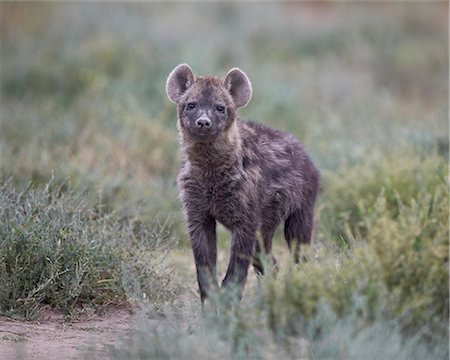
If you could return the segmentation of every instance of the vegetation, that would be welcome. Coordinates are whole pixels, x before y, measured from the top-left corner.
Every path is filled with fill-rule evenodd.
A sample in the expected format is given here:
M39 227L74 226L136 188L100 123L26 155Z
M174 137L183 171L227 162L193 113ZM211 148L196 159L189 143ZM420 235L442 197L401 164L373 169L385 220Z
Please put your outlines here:
M146 311L148 305L167 316L156 325L144 315L133 331L108 349L110 358L206 358L415 359L442 359L448 357L449 302L448 249L448 3L401 4L219 3L215 4L23 3L0 3L1 67L0 160L0 315L31 319L46 305L71 315L129 301ZM322 188L316 213L317 221L314 245L305 251L306 260L297 268L287 256L280 231L276 238L275 255L279 260L280 270L248 284L241 306L229 306L226 294L219 293L213 301L217 311L207 312L203 318L193 321L187 312L199 308L192 260L174 180L179 160L174 107L166 98L164 86L168 72L180 62L187 62L199 73L225 74L230 67L239 66L250 75L254 90L253 99L240 115L295 133L305 144L322 173ZM219 258L226 257L229 241L223 229L219 228ZM96 358L96 350L90 349L79 356Z
M89 198L87 193L78 193L50 181L44 189L27 189L18 193L8 181L3 184L0 194L0 220L2 225L0 229L0 278L2 285L0 292L0 314L31 319L44 304L72 315L91 308L99 310L106 305L118 305L128 299L138 298L142 300L143 296L156 303L168 300L175 294L169 285L169 272L160 267L164 254L161 243L168 240L168 231L155 224L143 224L132 218L124 218L117 214L102 211L99 201L89 207L84 199Z

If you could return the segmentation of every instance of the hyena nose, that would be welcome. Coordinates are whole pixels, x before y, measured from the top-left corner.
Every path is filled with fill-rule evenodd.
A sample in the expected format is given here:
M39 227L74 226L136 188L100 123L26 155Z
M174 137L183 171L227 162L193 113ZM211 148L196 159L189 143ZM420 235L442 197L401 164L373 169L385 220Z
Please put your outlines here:
M212 123L210 119L205 116L202 116L196 120L195 123L197 127L203 127L207 128L211 127Z

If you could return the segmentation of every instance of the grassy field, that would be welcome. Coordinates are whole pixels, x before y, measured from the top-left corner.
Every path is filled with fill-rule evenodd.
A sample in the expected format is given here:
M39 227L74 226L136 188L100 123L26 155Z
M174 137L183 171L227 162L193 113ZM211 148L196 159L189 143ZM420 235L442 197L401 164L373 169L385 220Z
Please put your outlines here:
M154 358L177 359L245 358L374 359L444 359L448 357L449 302L448 73L448 4L444 3L183 3L52 3L1 2L0 7L1 54L0 173L0 315L30 320L44 307L58 309L72 317L128 302L166 317L156 329L144 316L134 330L108 349L108 357L120 359ZM306 252L307 261L300 267L291 264L280 232L275 236L275 256L282 259L279 272L258 280L252 274L241 306L227 306L226 294L218 294L214 301L219 311L200 318L193 263L174 180L179 162L175 109L164 93L165 81L169 71L180 62L188 62L196 72L222 75L237 65L249 74L254 90L253 99L240 115L293 133L305 144L323 177L317 209L314 243ZM221 270L226 264L229 244L227 232L219 228ZM95 358L98 354L92 349L79 354L83 358Z

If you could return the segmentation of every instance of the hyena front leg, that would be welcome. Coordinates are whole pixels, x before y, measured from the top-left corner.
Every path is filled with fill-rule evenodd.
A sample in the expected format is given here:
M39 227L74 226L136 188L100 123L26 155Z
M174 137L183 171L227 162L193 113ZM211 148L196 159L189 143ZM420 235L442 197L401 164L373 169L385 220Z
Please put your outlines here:
M222 283L222 287L237 285L238 297L240 300L247 276L249 265L252 260L252 256L254 251L256 239L256 226L249 226L246 228L240 228L232 230L232 239L230 259L227 271L224 279Z
M216 269L217 250L216 237L216 220L209 216L202 219L188 220L188 225L191 241L192 248L196 266L197 277L200 293L202 305L211 288L212 287L218 287Z

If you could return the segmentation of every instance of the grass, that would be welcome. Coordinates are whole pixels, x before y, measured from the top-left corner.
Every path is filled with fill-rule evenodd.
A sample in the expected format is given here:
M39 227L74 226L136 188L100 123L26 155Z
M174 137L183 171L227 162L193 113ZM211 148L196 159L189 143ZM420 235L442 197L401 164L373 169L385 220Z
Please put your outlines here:
M334 242L347 244L356 238L365 238L371 227L370 216L374 214L380 215L379 208L395 221L404 207L411 206L425 194L432 196L447 183L447 165L443 158L431 152L425 156L419 152L401 151L393 154L382 155L377 153L368 154L364 161L356 165L344 166L337 171L323 173L323 197L327 199L320 206L320 215L322 231L327 233L327 238Z
M397 359L448 358L448 56L448 4L232 3L203 4L4 3L0 4L1 65L0 156L0 280L0 314L30 319L44 306L60 309L70 315L127 301L157 309L168 317L157 326L144 315L134 331L110 348L110 358L276 358L345 359L376 358ZM216 301L220 312L192 322L186 312L199 305L193 294L197 287L175 183L179 160L174 107L163 94L166 75L180 62L188 62L196 72L222 74L237 65L248 73L254 85L253 99L240 115L291 132L303 141L322 174L322 187L316 211L315 243L306 253L308 260L298 268L286 258L277 274L270 274L255 285L251 279L242 304L228 309L221 293ZM223 229L219 228L219 258L226 258L229 244ZM93 349L80 355L91 359L98 355ZM283 243L281 232L276 234L276 243Z
M398 318L400 328L406 332L414 332L421 331L424 338L433 338L439 334L445 339L448 329L448 229L446 222L448 215L448 187L443 178L435 186L433 177L429 183L422 183L415 189L416 193L414 199L407 203L401 197L412 188L395 188L396 197L394 201L396 208L389 204L389 192L393 191L392 186L384 186L377 197L370 202L370 197L363 197L361 192L359 197L367 199L367 203L359 209L361 218L358 222L351 218L345 222L344 227L352 242L342 250L332 253L329 246L310 249L308 262L303 264L300 271L292 271L291 268L269 283L265 297L273 309L272 319L273 327L287 329L291 323L295 324L296 315L307 318L315 315L315 306L324 298L336 315L344 315L358 306L362 320L367 323L380 318L393 319ZM421 192L421 186L426 186L427 191ZM361 235L361 222L365 231ZM397 181L405 180L398 176ZM345 210L336 213L343 215ZM427 167L426 163L418 166ZM359 182L366 182L363 177ZM402 177L408 177L407 172ZM431 189L432 183L436 188Z
M154 223L146 224L129 217L103 211L102 204L86 193L73 191L64 183L49 182L44 189L37 190L29 188L18 193L8 181L2 184L0 195L0 260L0 278L3 286L0 292L0 314L18 318L31 319L45 306L63 311L73 316L89 309L100 310L109 305L118 305L134 298L142 299L144 295L148 300L158 304L166 303L174 294L170 281L169 272L161 268L164 257L162 242L170 240L168 230Z

